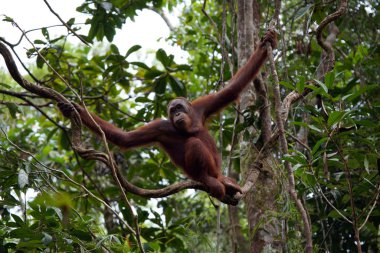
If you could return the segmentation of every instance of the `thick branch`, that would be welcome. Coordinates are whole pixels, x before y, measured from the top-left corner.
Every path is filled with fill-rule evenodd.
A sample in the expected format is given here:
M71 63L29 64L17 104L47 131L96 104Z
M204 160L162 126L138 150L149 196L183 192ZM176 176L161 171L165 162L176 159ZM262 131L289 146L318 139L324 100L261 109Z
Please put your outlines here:
M320 24L316 31L317 39L318 44L327 52L330 52L332 49L332 47L324 42L322 39L322 32L325 27L330 23L334 21L344 14L346 12L348 4L348 1L346 0L341 0L340 5L337 11L327 16Z
M303 98L313 90L309 89L306 89L301 93L299 93L295 91L290 92L284 99L281 106L281 118L284 123L286 122L288 117L291 105L296 102Z
M320 46L324 51L322 54L322 59L321 64L318 69L317 74L319 80L322 80L325 74L331 70L332 70L335 64L335 55L333 51L332 44L340 30L332 23L337 19L345 13L347 9L347 4L348 6L347 0L341 0L340 5L337 11L329 15L321 22L316 31L316 35L317 41ZM322 36L323 29L330 24L330 33L324 42Z

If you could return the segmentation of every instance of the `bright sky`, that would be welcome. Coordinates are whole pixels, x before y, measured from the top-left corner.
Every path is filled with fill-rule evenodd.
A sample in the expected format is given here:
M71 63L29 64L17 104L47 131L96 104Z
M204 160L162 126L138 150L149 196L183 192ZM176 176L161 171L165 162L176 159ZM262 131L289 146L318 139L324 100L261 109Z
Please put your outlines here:
M182 63L185 61L186 55L179 47L172 47L164 40L169 34L169 28L160 16L152 11L144 10L135 17L135 22L128 20L122 30L118 30L113 43L116 44L122 53L126 52L132 46L138 44L143 48L135 55L141 60L149 64L155 56L146 52L154 52L161 47L166 50L168 54L172 54L176 55L175 61ZM11 17L25 31L46 26L61 24L57 17L50 12L43 0L4 0L0 10L0 19L3 20L5 15ZM85 23L87 16L75 10L84 0L48 0L49 3L55 12L57 12L63 20L68 21L71 17L76 17L76 23ZM17 42L20 37L21 33L17 28L12 26L9 22L0 21L0 36L12 43ZM24 61L28 62L25 52L25 48L31 48L30 44L26 40L16 49ZM51 35L66 34L66 28L50 28L49 31ZM28 34L32 41L38 38L43 38L40 31L36 31ZM177 26L178 20L174 17L169 17L172 24ZM81 34L87 34L89 27L88 25L78 33ZM76 44L81 43L77 38L71 37L70 42ZM5 68L4 60L0 60L0 68Z

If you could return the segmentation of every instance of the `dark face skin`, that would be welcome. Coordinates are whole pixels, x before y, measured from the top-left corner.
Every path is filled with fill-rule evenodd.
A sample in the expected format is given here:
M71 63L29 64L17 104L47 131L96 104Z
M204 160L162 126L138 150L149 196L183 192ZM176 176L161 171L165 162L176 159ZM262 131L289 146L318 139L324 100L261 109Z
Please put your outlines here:
M170 120L175 128L182 131L189 132L191 128L192 123L191 114L191 105L187 100L182 98L178 98L171 101L168 106L168 115Z

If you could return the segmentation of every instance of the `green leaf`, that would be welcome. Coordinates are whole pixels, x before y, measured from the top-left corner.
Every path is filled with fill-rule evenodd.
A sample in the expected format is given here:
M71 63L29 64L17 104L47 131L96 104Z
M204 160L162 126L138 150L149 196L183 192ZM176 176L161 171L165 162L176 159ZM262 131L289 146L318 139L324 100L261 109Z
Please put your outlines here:
M75 22L75 18L70 18L67 22L66 21L67 25L71 27Z
M283 156L282 159L289 162L294 165L295 164L297 164L298 163L297 159L296 159L292 156L288 154L287 154Z
M296 89L298 93L302 93L304 89L305 85L305 82L301 81L302 82L298 82L296 86Z
M36 64L37 62L37 67L41 69L45 63L44 59L39 55L37 57Z
M41 40L34 40L34 44L46 44L46 42Z
M369 167L369 162L367 156L365 156L364 159L364 167L367 173L370 174Z
M111 52L118 55L120 54L119 51L118 47L114 44L111 44L110 47Z
M156 69L149 69L149 71L148 71L144 74L144 78L149 79L153 79L159 76L164 74L165 73Z
M21 189L25 187L29 182L28 179L28 175L25 170L21 169L19 172L18 177L18 182L19 186Z
M91 26L88 34L88 38L91 42L93 40L98 33L100 28L100 24L98 20L99 18L98 16L94 16L94 17L91 21Z
M348 112L340 111L334 111L330 113L329 116L327 123L328 123L328 127L330 128L334 125L340 122L344 118L347 113Z
M131 54L139 50L140 48L141 50L141 46L139 45L135 45L130 48L129 49L126 54L125 58L126 58Z
M316 132L320 133L323 131L317 127L313 125L308 125L308 127L312 130L316 131Z
M43 247L43 245L40 240L29 240L27 241L20 241L17 245L18 248L26 249L30 249L22 252L36 252L37 249ZM26 237L20 237L23 238L28 238L28 236L24 236ZM30 230L30 234L33 234L32 230L31 232ZM34 238L37 236L33 236Z
M46 141L49 142L53 136L56 136L57 129L58 130L60 129L57 127L53 129L54 130L49 131L48 135L47 133Z
M290 90L294 90L295 88L293 84L289 82L284 81L280 81L280 84L284 87L289 89Z
M305 85L306 81L306 77L302 76L301 77L300 75L299 80L296 84L296 90L298 93L302 93L304 90Z
M191 71L192 69L190 65L184 64L179 64L181 65L177 65L176 68L177 71Z
M137 97L135 100L135 102L143 103L152 102L146 97Z
M313 80L316 81L326 94L328 94L328 89L326 85L322 82L316 79Z
M162 63L165 68L169 67L170 66L172 62L173 56L171 56L169 57L163 49L159 49L156 53L156 58Z
M131 64L137 66L146 70L150 70L150 69L145 63L141 62L128 62Z
M12 18L8 16L4 15L4 19L3 17L2 21L9 22L13 23L14 22L13 18Z
M0 86L2 86L8 89L12 88L11 87L11 86L5 83L0 82Z
M316 155L315 154L323 143L327 141L326 140L329 138L325 137L319 140L318 141L314 146L312 150L312 155Z
M161 77L157 79L156 79L154 83L154 91L158 94L164 94L164 93L166 89L167 82L166 81L166 77Z
M71 235L73 235L77 237L82 240L87 241L91 241L92 239L91 234L89 232L75 229L71 231Z
M7 103L5 104L10 113L12 118L15 119L16 119L16 113L20 113L20 111L16 104L14 103Z
M116 31L114 27L114 26L109 23L104 23L103 26L103 32L109 42L112 42L114 37L116 33ZM102 40L100 39L104 36L102 36L99 34L97 34L101 37L97 37L99 41L100 40Z
M328 72L325 76L325 83L327 87L327 88L331 89L333 86L335 79L335 71L332 71Z
M47 28L42 28L41 31L44 37L48 40L50 39L49 32Z
M23 227L25 226L25 222L18 216L14 214L11 214L11 215L15 222L19 227Z
M62 131L60 135L60 144L63 149L68 150L70 149L70 142L66 134L64 134L66 133Z
M62 210L59 208L55 207L51 207L55 212L61 221L62 219L63 221L63 217Z
M308 12L311 7L313 7L313 4L307 4L307 5L299 9L295 15L294 16L294 21L295 21L301 18Z
M33 233L29 228L25 227L21 227L23 228L17 228L13 230L10 232L10 236L11 236L15 238L26 238L35 237L35 234L33 237ZM14 215L11 216L14 217Z
M174 93L178 96L186 97L186 89L185 85L176 78L174 76L168 75L169 80L171 88L173 89Z

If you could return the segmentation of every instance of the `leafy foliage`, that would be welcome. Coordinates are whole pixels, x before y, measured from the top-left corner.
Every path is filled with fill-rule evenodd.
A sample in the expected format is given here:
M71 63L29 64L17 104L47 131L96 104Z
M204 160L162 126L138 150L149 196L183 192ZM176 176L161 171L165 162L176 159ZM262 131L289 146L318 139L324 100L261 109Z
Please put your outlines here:
M286 130L291 153L282 159L291 162L295 174L298 194L303 197L312 221L315 251L356 251L352 221L357 222L364 252L375 251L379 246L379 171L380 95L378 65L380 59L378 42L379 4L375 1L350 1L348 13L335 22L341 31L333 47L336 57L335 68L320 81L315 74L320 63L322 51L315 40L313 23L319 23L337 8L334 4L325 6L318 2L306 2L285 1L281 15L283 27L281 35L286 43L276 52L283 55L276 62L284 96L292 91L302 92L306 88L312 89L311 95L293 106ZM175 96L184 96L191 99L219 89L221 84L232 76L227 64L222 59L219 37L223 22L222 16L223 6L219 3L208 3L206 11L216 26L202 13L203 1L155 1L85 0L76 10L88 15L89 33L81 36L91 43L96 40L104 42L96 50L67 43L65 34L56 36L47 28L41 28L41 36L26 53L36 61L30 68L41 84L48 85L71 99L75 98L60 78L49 69L48 64L67 80L72 88L82 94L89 109L124 129L133 129L157 117L165 117L167 102ZM3 90L22 92L6 73L0 73L0 120L0 252L68 252L85 251L138 252L137 241L123 221L134 224L130 211L123 201L109 169L98 163L81 159L72 152L67 122L49 101L31 96L20 96L33 102L34 106L19 97L7 95ZM211 252L218 242L224 252L231 252L227 208L221 208L222 233L216 237L216 211L205 194L197 191L185 191L166 198L151 200L127 194L137 213L143 246L147 252ZM115 35L128 18L133 20L139 11L146 8L169 11L181 9L180 25L173 30L167 41L179 46L189 54L188 64L179 64L175 56L161 49L156 52L154 63L131 60L131 56L143 50L138 44L123 53L112 42ZM163 152L155 148L143 148L126 152L111 146L115 160L122 169L127 180L138 186L149 189L165 187L184 178ZM235 113L233 108L227 109L223 116L210 122L209 126L217 138L224 158L230 153L232 135L252 126L259 128L257 117L261 105L254 105L245 114L245 124L234 125ZM285 192L276 197L277 211L271 214L271 219L284 221L288 228L299 228L301 218ZM289 252L302 252L303 239L296 229L285 230L285 246ZM101 142L86 130L84 137L85 145L100 150L104 148ZM244 236L248 240L248 225L243 204L239 208L239 220ZM262 23L270 17L273 6L265 0L262 4ZM232 13L227 14L226 34L234 34ZM308 131L307 140L302 146L296 138L301 129ZM328 117L313 102L317 96L322 97ZM238 166L240 154L238 150L232 150L232 163ZM282 178L287 178L281 171L281 160L274 151L273 156L279 165L278 171ZM67 25L79 32L74 19L70 19ZM237 64L232 48L228 47L233 66ZM14 22L9 16L3 22ZM314 80L318 85L310 85L309 80ZM222 128L222 134L217 133Z

